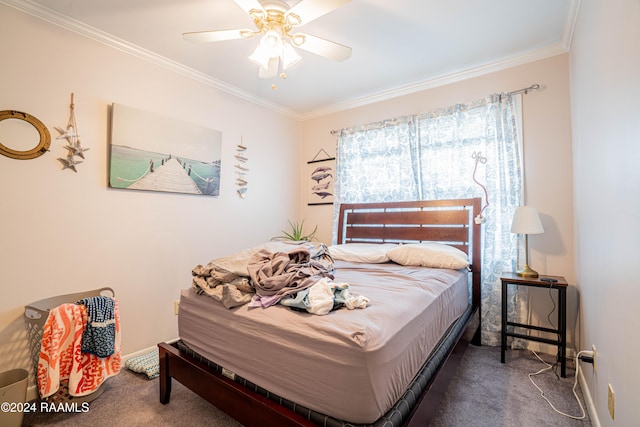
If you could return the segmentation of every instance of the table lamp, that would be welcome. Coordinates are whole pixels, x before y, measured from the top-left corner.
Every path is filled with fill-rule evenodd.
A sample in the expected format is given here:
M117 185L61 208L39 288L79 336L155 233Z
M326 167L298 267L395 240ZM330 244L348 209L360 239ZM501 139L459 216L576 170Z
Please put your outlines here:
M536 278L538 277L538 273L529 267L529 257L528 234L539 234L544 233L544 230L540 220L539 214L535 208L528 206L519 206L515 211L511 228L511 233L521 234L525 234L525 265L523 269L516 271L516 275L523 277Z

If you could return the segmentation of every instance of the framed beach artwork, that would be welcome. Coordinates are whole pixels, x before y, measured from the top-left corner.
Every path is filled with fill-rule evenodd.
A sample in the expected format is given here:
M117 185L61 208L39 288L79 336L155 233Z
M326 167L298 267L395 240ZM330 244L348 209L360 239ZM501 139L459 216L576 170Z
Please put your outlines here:
M327 156L327 158L309 161L307 165L306 173L308 186L308 205L324 205L333 204L334 179L335 175L335 158ZM325 150L321 150L316 156L322 152L326 154Z
M219 196L220 185L221 152L222 132L201 126L165 117L138 109L114 103L112 107L109 155L109 187L120 189L154 191L213 196Z

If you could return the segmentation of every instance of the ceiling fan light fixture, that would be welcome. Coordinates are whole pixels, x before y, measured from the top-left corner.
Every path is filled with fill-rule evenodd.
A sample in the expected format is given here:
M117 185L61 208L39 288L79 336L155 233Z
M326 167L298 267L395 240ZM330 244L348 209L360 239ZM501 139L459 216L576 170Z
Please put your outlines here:
M291 36L291 41L294 46L299 47L305 42L305 35L300 33L298 33Z
M280 35L277 31L271 30L265 33L254 51L249 57L250 60L264 69L269 69L269 64L271 59L280 57L283 50L283 42Z
M284 43L282 54L282 66L283 70L284 70L294 65L299 62L301 58L290 43Z
M285 20L288 26L293 27L299 26L302 25L302 21L300 17L297 15L293 13L289 13L285 15Z
M260 46L264 49L267 55L271 58L275 57L280 56L283 48L283 43L281 35L277 31L273 30L268 30L262 38L260 42Z
M259 43L254 51L249 57L249 59L261 68L267 69L269 66L269 62L270 58L268 54L261 46Z
M215 30L183 33L183 38L188 41L199 42L213 42L237 39L248 39L261 34L261 38L249 59L259 66L259 77L269 78L274 76L297 63L301 58L294 48L299 48L334 61L343 61L351 55L351 48L325 39L302 33L290 34L294 29L334 10L351 0L234 0L252 19L256 29Z
M250 30L243 29L241 30L240 31L240 35L242 38L247 39L251 38L258 33L255 32Z
M276 76L278 71L278 65L280 58L276 57L271 59L270 57L268 67L264 68L265 67L259 67L258 74L259 78L272 78Z

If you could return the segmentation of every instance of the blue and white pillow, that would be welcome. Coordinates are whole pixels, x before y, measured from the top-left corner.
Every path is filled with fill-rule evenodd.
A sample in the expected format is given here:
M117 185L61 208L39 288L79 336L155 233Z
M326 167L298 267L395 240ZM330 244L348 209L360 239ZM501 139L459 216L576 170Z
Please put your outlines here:
M156 378L159 374L159 361L158 348L146 353L126 360L125 367L135 372L146 374L149 379Z

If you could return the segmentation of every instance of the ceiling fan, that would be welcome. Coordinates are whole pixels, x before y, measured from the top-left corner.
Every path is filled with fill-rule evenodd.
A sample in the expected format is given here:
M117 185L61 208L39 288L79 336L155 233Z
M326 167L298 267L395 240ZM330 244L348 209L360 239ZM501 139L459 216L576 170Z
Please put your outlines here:
M303 0L291 7L284 0L233 0L250 15L257 30L245 29L221 30L190 32L181 34L185 40L198 43L216 42L243 38L248 39L262 34L260 42L249 58L259 66L259 77L266 78L275 77L281 69L281 77L286 77L283 71L296 63L301 59L293 47L296 47L335 61L343 61L350 57L352 48L328 40L304 33L294 32L296 28L330 12L349 2L351 0Z

